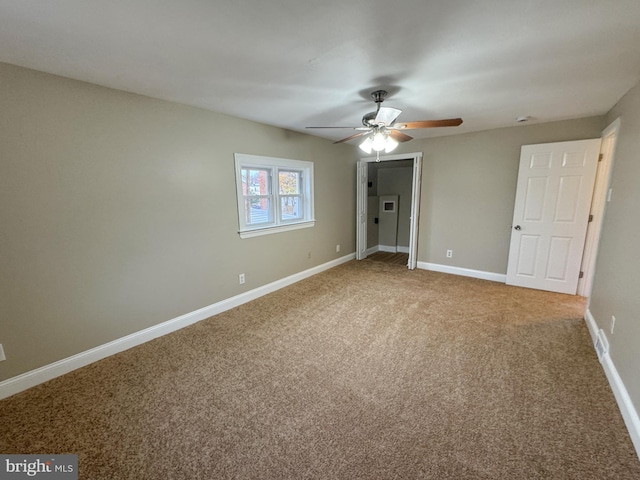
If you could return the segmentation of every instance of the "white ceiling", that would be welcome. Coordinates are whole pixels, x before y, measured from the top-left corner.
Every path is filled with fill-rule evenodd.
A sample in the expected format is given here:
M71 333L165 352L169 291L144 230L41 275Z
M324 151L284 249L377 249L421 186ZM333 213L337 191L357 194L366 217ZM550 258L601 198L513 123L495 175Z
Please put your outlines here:
M309 125L360 125L362 115L374 109L368 93L383 86L392 93L385 104L404 110L399 120L407 121L459 117L465 119L461 127L412 131L417 138L516 125L515 116L527 115L540 122L604 114L640 79L640 1L636 0L395 0L217 0L0 0L0 61L149 96L179 102L298 131ZM337 140L354 132L342 130L305 131Z

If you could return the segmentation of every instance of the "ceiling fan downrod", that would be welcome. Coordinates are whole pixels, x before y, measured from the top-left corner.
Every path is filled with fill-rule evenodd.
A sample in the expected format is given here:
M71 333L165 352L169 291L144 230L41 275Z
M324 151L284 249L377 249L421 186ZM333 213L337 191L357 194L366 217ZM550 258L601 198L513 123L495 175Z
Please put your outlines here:
M379 110L380 106L380 105L385 99L388 94L388 92L384 90L377 90L373 92L372 91L371 96L378 107Z

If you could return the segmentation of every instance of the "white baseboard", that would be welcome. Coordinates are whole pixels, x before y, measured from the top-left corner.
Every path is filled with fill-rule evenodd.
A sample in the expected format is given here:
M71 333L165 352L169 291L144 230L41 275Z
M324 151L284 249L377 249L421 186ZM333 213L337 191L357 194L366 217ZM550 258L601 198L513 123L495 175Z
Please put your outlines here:
M367 249L366 252L366 256L368 256L379 251L379 247L380 246L376 245L372 247Z
M422 269L451 274L475 278L493 281L497 282L506 283L506 274L502 274L469 269L458 267L418 261L417 264L417 268Z
M637 456L640 458L640 420L638 413L635 409L627 390L612 361L609 354L605 354L601 363L613 392L625 423L636 451Z
M392 246L376 245L366 250L366 255L368 256L379 251L393 253L409 253L409 247L399 246L392 247Z
M629 433L637 454L640 459L640 418L636 410L625 386L608 352L602 355L601 363L617 402L624 421ZM589 309L587 309L584 317L595 346L595 340L597 335L598 329L597 323L594 318ZM606 335L603 331L600 335L604 335L606 340Z
M588 308L587 309L584 318L586 323L594 345L596 341L598 328L594 318Z
M118 339L50 364L0 382L0 400L57 377L115 354L147 342L248 302L356 258L354 253L345 256L232 297Z

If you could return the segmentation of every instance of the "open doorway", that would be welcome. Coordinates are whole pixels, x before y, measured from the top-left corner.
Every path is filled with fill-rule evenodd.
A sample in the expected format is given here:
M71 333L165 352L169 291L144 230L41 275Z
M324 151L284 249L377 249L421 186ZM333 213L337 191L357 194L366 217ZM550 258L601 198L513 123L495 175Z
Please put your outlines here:
M363 158L358 162L357 227L357 257L360 261L375 252L408 253L407 266L410 270L417 266L417 239L421 174L422 153L411 153L367 158Z

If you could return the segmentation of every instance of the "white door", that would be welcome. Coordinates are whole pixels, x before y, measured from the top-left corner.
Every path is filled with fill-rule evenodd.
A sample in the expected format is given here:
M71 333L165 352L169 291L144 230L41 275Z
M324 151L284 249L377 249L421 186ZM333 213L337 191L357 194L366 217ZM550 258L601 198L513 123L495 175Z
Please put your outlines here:
M421 168L422 164L421 159L415 161L414 159L412 193L411 216L411 225L409 247L409 251L408 268L412 270L416 268L417 264L417 251L418 227L420 204L421 178Z
M575 295L579 277L600 146L600 139L587 140L522 146L521 152L507 273L507 284Z
M368 189L367 185L368 179L368 163L362 159L357 166L357 199L356 252L356 260L364 260L367 256L367 203Z

